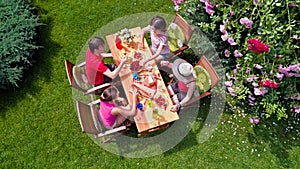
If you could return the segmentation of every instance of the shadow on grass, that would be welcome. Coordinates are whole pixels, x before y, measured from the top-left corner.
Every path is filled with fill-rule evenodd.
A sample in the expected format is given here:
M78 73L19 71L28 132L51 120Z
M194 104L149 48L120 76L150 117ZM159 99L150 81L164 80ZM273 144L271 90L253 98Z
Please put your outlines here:
M42 47L34 54L32 63L32 67L25 71L22 78L21 82L18 84L20 88L13 88L4 91L0 91L0 117L4 120L6 116L6 112L9 107L13 107L27 95L29 95L34 98L38 98L39 91L41 90L41 86L38 82L48 83L51 79L51 75L52 67L50 63L51 58L56 55L56 52L60 49L60 45L52 41L50 37L52 28L53 27L52 22L53 18L46 17L42 18L40 22L44 24L44 25L38 27L36 41L38 46ZM42 9L37 9L38 14L43 14L48 12Z
M171 154L193 146L198 144L198 136L203 127L204 123L209 111L210 103L210 98L205 98L201 103L200 107L192 107L184 108L185 112L179 113L180 119L174 122L167 128L156 131L152 133L149 133L141 137L137 137L138 132L136 128L131 128L131 131L124 136L115 138L113 142L103 144L99 143L99 140L94 140L98 145L114 154L124 157L135 158L140 158L149 157L161 154L167 155L171 155ZM198 116L191 117L191 113L197 113Z
M185 149L187 149L194 146L195 145L199 144L198 139L200 133L203 128L206 117L207 118L209 111L211 99L209 95L207 98L201 99L200 106L197 118L196 117L196 121L192 121L190 120L188 115L188 111L187 111L185 116L179 114L180 118L179 121L180 119L183 123L182 127L184 127L187 125L192 125L191 128L191 129L184 139L178 144L176 146L165 153L163 154L167 156Z
M271 153L275 155L279 160L280 165L285 167L286 168L292 167L293 166L289 166L292 164L289 158L289 151L295 146L300 146L300 142L299 133L300 129L299 122L299 116L297 117L291 117L290 116L288 120L277 121L277 119L267 119L261 124L254 126L254 134L248 133L248 138L251 143L255 145L257 145L257 150L265 148L260 144L263 142L267 143L269 147L266 149L270 149Z

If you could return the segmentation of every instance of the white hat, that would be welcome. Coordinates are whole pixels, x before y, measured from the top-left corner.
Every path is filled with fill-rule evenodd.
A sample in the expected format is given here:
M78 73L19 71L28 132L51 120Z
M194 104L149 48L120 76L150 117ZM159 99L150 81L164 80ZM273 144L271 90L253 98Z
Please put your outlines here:
M173 64L172 69L173 72L176 78L181 81L185 83L187 83L195 79L195 72L192 65L185 61L186 60L180 59L176 59Z

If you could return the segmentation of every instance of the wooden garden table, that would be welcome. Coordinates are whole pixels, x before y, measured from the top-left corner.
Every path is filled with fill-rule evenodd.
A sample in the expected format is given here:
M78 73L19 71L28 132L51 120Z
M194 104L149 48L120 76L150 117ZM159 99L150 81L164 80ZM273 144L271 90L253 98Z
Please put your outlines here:
M170 111L173 104L162 77L158 68L154 60L147 63L146 68L144 68L138 72L131 71L130 66L132 62L139 60L143 60L147 58L152 56L151 51L145 39L144 44L144 49L138 51L138 44L140 41L141 27L137 27L135 28L129 29L132 35L136 35L131 43L122 42L123 49L118 49L116 45L116 38L117 34L106 35L106 39L116 65L120 64L121 60L124 55L128 55L128 60L119 74L121 81L123 87L128 100L129 104L132 104L132 94L129 89L134 85L139 89L138 99L138 103L144 107L141 109L137 109L137 113L134 119L140 136L141 135L153 131L166 127L169 123L179 119L178 114L175 112ZM146 88L146 92L141 91L142 88ZM135 57L136 54L140 57Z

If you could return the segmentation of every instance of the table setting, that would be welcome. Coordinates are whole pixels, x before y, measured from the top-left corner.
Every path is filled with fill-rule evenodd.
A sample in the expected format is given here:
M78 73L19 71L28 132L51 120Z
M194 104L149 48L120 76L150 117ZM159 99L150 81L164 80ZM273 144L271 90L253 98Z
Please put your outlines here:
M114 62L118 65L123 58L127 56L127 60L119 74L123 88L127 97L129 104L132 97L130 92L127 92L133 87L138 88L137 113L134 119L139 132L145 132L173 121L179 119L178 115L170 110L173 104L155 61L150 61L145 65L140 65L141 62L153 55L145 39L144 40L144 46L141 50L139 48L141 29L140 27L130 29L124 28L116 33L106 36L107 41L113 56Z

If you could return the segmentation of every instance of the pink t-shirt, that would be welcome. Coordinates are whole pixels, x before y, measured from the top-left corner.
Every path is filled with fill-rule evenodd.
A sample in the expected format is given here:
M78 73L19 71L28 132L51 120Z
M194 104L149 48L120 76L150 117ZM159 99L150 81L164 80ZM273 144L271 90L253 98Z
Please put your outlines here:
M178 81L178 85L179 91L183 92L187 92L188 90L187 84L192 83L190 82L195 82L195 80L193 80L185 84L185 83L179 80Z
M160 35L156 36L152 30L150 31L151 45L151 50L155 52L156 52L161 42L165 45L163 47L161 53L162 54L166 54L170 53L170 50L168 44L168 36L166 35Z
M94 55L90 50L89 48L86 53L86 71L87 77L90 83L94 85L99 85L103 83L104 79L104 75L103 73L108 69L105 65L101 57L100 59L99 56Z
M187 86L186 85L186 84L181 81L178 80L178 85L179 91L183 92L187 92L188 90Z
M113 126L113 124L114 124L117 117L117 116L111 114L112 109L117 106L114 106L116 105L110 103L106 101L100 101L100 105L99 114L102 122L104 126L109 127Z

